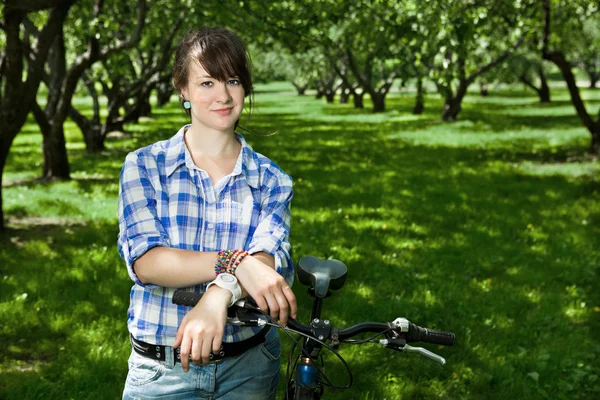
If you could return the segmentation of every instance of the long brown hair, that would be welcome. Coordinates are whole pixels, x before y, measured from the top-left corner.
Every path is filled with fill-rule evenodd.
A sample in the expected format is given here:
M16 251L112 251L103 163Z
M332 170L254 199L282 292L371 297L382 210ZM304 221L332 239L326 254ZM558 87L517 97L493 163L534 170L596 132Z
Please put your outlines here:
M249 111L252 110L254 93L252 82L250 57L242 40L234 33L228 29L217 27L205 27L190 30L180 42L175 55L173 70L173 86L177 90L181 104L185 101L181 91L188 85L189 65L191 61L197 62L208 72L211 77L220 81L225 81L233 77L237 77L245 91L245 97L249 97ZM186 110L189 116L191 110Z

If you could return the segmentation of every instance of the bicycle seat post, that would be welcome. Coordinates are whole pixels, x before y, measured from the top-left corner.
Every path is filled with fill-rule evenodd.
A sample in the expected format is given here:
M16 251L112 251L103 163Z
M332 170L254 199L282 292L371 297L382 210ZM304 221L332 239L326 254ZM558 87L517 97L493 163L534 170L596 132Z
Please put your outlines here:
M322 298L321 298L314 296L314 292L311 290L309 290L309 294L313 295L313 303L312 307L310 320L312 321L316 319L320 318L321 314L322 306L323 302Z

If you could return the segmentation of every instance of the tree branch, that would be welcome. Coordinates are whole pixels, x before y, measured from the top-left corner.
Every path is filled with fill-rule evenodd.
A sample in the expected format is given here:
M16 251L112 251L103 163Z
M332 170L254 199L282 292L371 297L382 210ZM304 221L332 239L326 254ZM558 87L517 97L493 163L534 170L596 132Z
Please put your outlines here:
M366 82L366 81L360 72L359 72L355 62L354 59L352 51L348 49L345 50L348 62L348 65L355 76L355 77L362 87L365 89L369 88L370 84L370 82Z
M57 0L5 0L5 10L10 10L21 11L27 13L39 11L57 7L64 6L71 1Z
M534 83L527 79L526 75L524 74L522 74L518 77L519 81L520 81L527 86L532 89L539 93L539 89L534 85Z
M550 33L550 4L549 0L544 0L543 3L544 22L543 25L544 31L543 29L542 50L542 54L545 59L548 50Z
M57 33L61 28L71 6L75 0L62 0L59 7L52 9L50 16L38 36L32 47L32 58L36 62L28 62L28 68L27 79L24 91L27 93L37 87L42 77L44 66L48 53ZM32 96L33 98L38 90L35 90Z
M5 86L5 97L9 103L20 103L21 97L23 93L23 47L20 38L20 26L25 14L19 11L11 11L4 9L4 20L6 24L6 34L5 61L5 72L2 76Z
M574 106L580 119L594 138L594 132L599 129L600 121L595 122L589 114L582 99L569 63L563 53L559 51L550 51L548 45L550 33L551 12L549 0L544 0L543 4L544 16L544 27L543 58L552 62L560 69L564 79L566 81L571 98L572 103Z
M485 73L503 62L510 57L515 50L522 44L530 32L529 31L522 34L520 38L509 48L503 53L495 59L486 65L480 68L469 76L466 81L467 86L474 82L477 77Z
M48 119L46 115L36 100L34 100L32 106L32 111L35 119L41 131L44 138L48 137L51 129L51 126Z
M141 38L142 32L144 28L147 11L147 7L146 0L138 0L138 16L135 30L131 37L125 41L121 42L114 46L107 46L103 48L100 52L99 58L105 58L112 54L133 46L139 42Z

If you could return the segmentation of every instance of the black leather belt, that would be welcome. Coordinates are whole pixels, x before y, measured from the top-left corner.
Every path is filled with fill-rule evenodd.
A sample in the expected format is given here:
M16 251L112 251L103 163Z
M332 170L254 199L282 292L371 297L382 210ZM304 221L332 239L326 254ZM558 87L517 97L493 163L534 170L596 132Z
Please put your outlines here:
M258 333L250 338L242 341L229 343L223 342L220 351L216 354L210 352L210 361L217 361L227 357L231 357L236 356L259 344L264 343L266 335L270 329L269 324ZM134 351L140 355L151 359L164 362L166 358L166 351L174 352L175 362L181 362L180 351L180 347L174 349L170 346L150 344L136 339L130 335L130 340Z

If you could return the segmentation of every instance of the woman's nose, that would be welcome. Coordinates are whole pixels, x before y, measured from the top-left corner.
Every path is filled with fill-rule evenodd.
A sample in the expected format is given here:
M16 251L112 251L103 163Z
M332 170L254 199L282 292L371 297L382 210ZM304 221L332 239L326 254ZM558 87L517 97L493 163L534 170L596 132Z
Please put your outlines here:
M217 101L224 103L230 102L231 98L231 97L227 83L225 82L221 83L221 81L218 86L219 88L219 92L217 96Z

